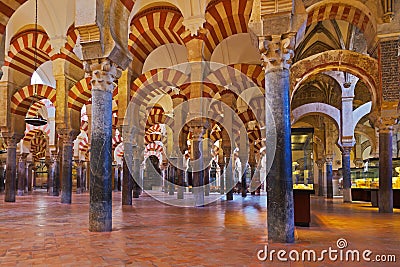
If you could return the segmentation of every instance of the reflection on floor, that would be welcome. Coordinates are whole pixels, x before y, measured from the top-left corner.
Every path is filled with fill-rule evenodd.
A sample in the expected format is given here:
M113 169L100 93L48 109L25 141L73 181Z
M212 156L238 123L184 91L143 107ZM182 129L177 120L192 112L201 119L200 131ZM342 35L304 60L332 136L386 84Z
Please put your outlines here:
M279 262L275 256L273 264L269 261L262 262L257 259L257 252L267 245L266 210L266 196L249 196L244 199L237 195L232 203L221 200L202 208L182 208L166 205L146 196L134 201L134 206L121 206L120 192L113 192L113 233L92 233L88 231L88 194L73 195L73 205L61 205L58 197L50 197L40 193L17 198L16 203L4 203L4 195L0 195L0 266L28 266L32 265L47 266L209 266L368 266L365 262L335 262L326 257L325 261L316 263L304 262ZM394 254L400 261L400 210L395 210L394 214L380 214L367 203L342 204L340 199L329 200L312 197L312 223L310 228L296 228L297 242L291 245L279 244L269 244L267 249L280 249L301 251L306 249L320 251L330 248L337 249L337 239L345 238L349 249L370 250L375 254ZM370 266L396 266L396 264L374 262Z

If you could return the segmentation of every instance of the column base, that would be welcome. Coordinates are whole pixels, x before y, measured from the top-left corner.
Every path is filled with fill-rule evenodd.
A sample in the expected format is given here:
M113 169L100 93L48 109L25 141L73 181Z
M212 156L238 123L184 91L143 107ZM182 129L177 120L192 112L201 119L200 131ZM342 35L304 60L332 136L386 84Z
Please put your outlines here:
M205 203L204 198L204 189L201 187L194 187L193 190L194 197L195 203L194 203L196 207L203 207Z
M24 190L18 190L17 192L17 196L24 196Z
M343 189L343 202L346 203L350 203L352 202L351 189L352 188L347 188L349 189Z
M179 189L178 190L177 195L177 199L184 199L184 190L185 189L181 188Z

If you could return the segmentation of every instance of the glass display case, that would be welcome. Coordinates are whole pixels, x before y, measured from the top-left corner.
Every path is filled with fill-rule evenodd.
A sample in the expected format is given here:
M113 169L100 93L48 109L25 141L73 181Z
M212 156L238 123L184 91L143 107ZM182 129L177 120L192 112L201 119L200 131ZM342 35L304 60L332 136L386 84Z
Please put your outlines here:
M379 159L373 158L364 163L364 168L352 168L351 171L352 188L367 189L379 189ZM400 157L392 160L393 170L393 174L392 183L393 189L400 189Z
M313 168L313 138L314 128L292 128L291 144L292 150L292 160L293 164L292 167L293 189L313 190L314 179Z

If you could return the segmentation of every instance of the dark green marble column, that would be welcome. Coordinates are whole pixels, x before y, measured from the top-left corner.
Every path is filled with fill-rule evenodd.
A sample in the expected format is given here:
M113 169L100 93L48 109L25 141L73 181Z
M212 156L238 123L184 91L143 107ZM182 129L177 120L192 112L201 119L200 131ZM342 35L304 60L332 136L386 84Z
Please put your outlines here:
M16 162L17 158L16 157L16 146L19 141L22 137L23 136L19 136L11 134L6 134L8 135L3 134L3 139L4 137L7 143L7 152L6 173L5 196L5 202L15 202L16 196Z
M194 120L189 123L190 129L192 133L192 148L191 157L193 184L193 191L195 203L195 206L200 207L204 206L205 201L204 198L204 160L202 151L204 130L205 130L204 123L202 120Z
M111 187L112 176L112 93L114 89L114 81L117 75L117 68L109 59L93 60L90 66L91 71L92 99L92 113L91 136L90 171L90 194L89 217L89 230L96 232L104 232L112 230L112 185Z
M333 169L332 167L333 159L332 157L328 157L324 160L326 160L326 173L327 191L327 198L329 199L333 199Z
M324 195L323 178L323 172L324 160L320 159L316 161L316 162L318 169L318 196L322 196Z
M139 154L138 148L137 147L134 151L133 168L132 184L133 186L133 198L139 198L141 194L141 189L140 185L141 181L141 161L137 154Z
M49 164L48 175L48 195L53 196L59 196L59 190L57 181L59 178L59 163L58 152L56 151L52 151L50 160Z
M132 171L133 155L132 144L128 142L124 142L123 170L122 192L122 205L132 205L132 194L133 186L132 181L133 183L133 177L131 171ZM119 178L115 177L114 180L114 186L116 185L117 186L113 188L115 192L118 186L115 182Z
M26 169L26 160L27 154L25 153L19 155L18 164L17 174L18 184L17 194L18 196L22 196L24 195L26 180L27 179L26 174L27 174Z
M276 148L275 155L269 174L268 172L267 201L267 209L268 239L274 242L290 243L294 243L294 217L293 194L292 167L291 132L290 107L290 85L289 80L290 76L289 71L291 57L293 56L293 50L294 37L272 36L271 40L264 42L266 51L262 56L264 62L265 72L265 88L266 105L268 105L271 111L275 125L276 137ZM267 119L266 123L267 131L267 136L270 136L269 132L273 126L273 122Z
M183 167L183 157L179 156L181 157L178 157L177 174L178 186L177 195L177 199L184 199L184 194L185 186L184 188L185 176L185 171Z
M351 171L350 166L351 168L350 161L350 153L352 149L352 147L343 147L342 150L342 165L343 185L343 202L349 203L352 202L351 191Z
M393 199L392 178L393 174L392 163L392 126L384 126L386 125L380 127L379 132L379 200L378 204L380 213L393 213Z
M59 132L59 136L62 140L62 155L61 159L62 163L61 170L62 181L61 188L61 203L66 204L71 204L72 200L72 168L73 146L73 141L77 135L76 131L68 129L61 129Z
M0 161L0 193L4 192L5 187L4 183L5 181L4 177L5 179L5 173L4 162L2 161Z

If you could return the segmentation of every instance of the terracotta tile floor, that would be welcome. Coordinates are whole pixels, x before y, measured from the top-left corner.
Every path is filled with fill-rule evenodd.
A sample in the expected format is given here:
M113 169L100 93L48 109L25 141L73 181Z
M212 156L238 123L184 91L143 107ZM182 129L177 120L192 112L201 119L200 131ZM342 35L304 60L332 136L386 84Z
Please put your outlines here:
M279 262L276 258L272 263L268 261L262 262L257 260L257 253L267 242L265 196L249 196L244 199L236 195L233 202L220 201L202 208L180 208L163 204L147 196L134 201L134 205L121 207L120 192L113 192L113 231L109 233L92 233L88 231L88 194L73 195L73 205L60 205L58 197L50 197L39 193L17 198L16 203L4 203L4 195L0 195L0 266L399 266L398 264L378 263L331 261L327 258L322 262ZM307 249L321 251L330 247L337 250L336 241L340 238L345 238L348 243L348 249L372 250L374 254L394 254L400 262L400 210L395 210L394 214L380 214L366 203L343 204L340 199L328 201L314 196L312 200L312 225L308 228L296 228L297 240L295 244L269 244L269 249L280 249L301 251Z

